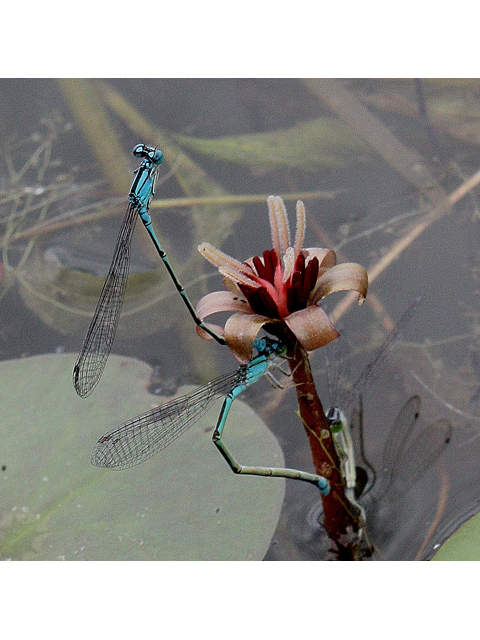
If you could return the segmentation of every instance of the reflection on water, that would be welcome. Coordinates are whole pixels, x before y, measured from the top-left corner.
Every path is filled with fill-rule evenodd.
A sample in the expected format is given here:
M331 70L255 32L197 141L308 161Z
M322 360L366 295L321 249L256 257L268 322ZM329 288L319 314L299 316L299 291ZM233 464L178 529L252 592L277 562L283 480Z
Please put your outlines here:
M85 271L96 276L105 278L112 259L108 256L101 257L104 247L98 247L95 252L91 251L88 247L68 247L64 245L56 244L46 248L43 255L46 265L46 269L56 275L60 269L68 269ZM138 260L130 263L130 273L145 272L150 265L145 262L143 264Z
M129 159L132 145L152 135L151 143L163 143L169 179L158 188L156 199L196 198L195 203L152 211L193 301L215 287L198 268L196 245L206 240L243 260L269 245L269 231L265 221L266 203L202 204L200 197L326 191L330 197L304 199L308 215L307 245L340 247L343 260L376 267L390 252L396 241L419 228L433 205L431 195L397 161L398 145L390 147L394 161L371 149L357 129L347 144L354 122L345 123L310 85L297 80L135 80L94 85L127 160L117 163L127 184L131 178ZM400 406L414 395L422 395L422 419L426 425L444 419L452 423L453 437L446 451L409 492L393 491L376 501L374 489L363 498L369 524L368 536L378 559L430 557L433 545L478 504L480 436L480 385L479 368L480 340L480 209L477 190L472 189L445 215L436 219L390 260L370 288L366 306L350 309L342 318L345 333L350 337L352 382L411 300L424 296L402 344L390 358L388 369L365 394L365 439L369 459L379 473L388 434ZM80 121L68 125L70 110L53 80L2 81L0 123L4 140L15 138L3 153L0 201L0 229L4 275L0 283L0 347L2 358L54 351L59 344L77 353L100 289L104 265L109 263L114 241L108 230L119 225L124 211L115 208L103 219L115 193L104 180L103 162L90 147ZM479 169L480 109L478 81L422 81L421 87L411 81L351 80L341 86L380 119L399 144L419 157L437 194L451 193ZM128 307L115 349L151 362L160 356L167 379L185 375L205 380L232 367L231 355L215 345L202 345L202 352L190 323L159 267L150 272L154 280L134 285L144 297L132 302L138 316L128 325ZM329 550L312 504L317 497L305 488L289 486L284 510L268 558L322 558ZM268 400L281 397L281 410L264 416L281 442L290 467L309 469L310 455L303 431L296 418L293 394L270 391ZM315 360L320 395L328 407L325 372ZM150 257L135 249L131 259L140 276ZM117 109L130 96L135 96L136 120ZM61 109L64 124L39 123L43 117ZM80 215L67 216L85 207L99 217L79 223ZM266 405L260 388L248 395L250 403ZM86 234L100 239L98 253ZM19 95L30 110L18 112ZM90 297L77 298L90 285ZM249 155L245 142L256 145ZM307 134L316 121L315 135ZM72 242L64 242L67 228Z

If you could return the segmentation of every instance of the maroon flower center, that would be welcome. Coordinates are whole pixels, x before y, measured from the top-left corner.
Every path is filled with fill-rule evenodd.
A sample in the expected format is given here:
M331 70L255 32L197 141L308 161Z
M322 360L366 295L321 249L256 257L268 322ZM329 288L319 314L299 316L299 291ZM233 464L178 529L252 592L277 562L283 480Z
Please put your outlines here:
M286 298L287 308L289 313L303 309L307 306L309 296L317 281L319 270L319 262L317 257L313 257L306 266L304 255L300 253L296 260L292 275L287 283L282 283L282 291L278 291L278 299ZM266 285L254 288L239 282L239 286L254 312L264 316L277 319L282 317L277 300L275 300ZM275 274L278 264L278 258L274 249L264 251L263 260L257 256L252 259L259 280L263 280L275 286Z
M287 291L287 305L290 312L299 311L307 306L309 296L317 281L319 270L319 261L315 255L306 266L304 254L300 253L297 258Z

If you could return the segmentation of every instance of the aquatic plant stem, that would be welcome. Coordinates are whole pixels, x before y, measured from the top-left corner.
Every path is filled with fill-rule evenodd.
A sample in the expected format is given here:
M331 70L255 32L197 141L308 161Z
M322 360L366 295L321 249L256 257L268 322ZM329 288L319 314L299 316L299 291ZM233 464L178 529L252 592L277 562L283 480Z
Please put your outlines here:
M118 131L113 122L95 82L88 78L58 78L56 82L91 149L101 167L102 172L116 194L121 195L127 191L130 183L131 165L130 158L125 153L125 146L121 143Z
M427 164L416 150L408 148L400 142L388 127L359 101L356 96L335 79L304 79L304 84L325 104L336 113L336 115L349 124L358 135L364 140L393 168L398 172L434 205L441 203L447 195L429 168Z
M361 533L362 524L345 495L345 484L340 471L340 464L331 433L331 429L316 390L307 352L291 333L287 331L282 335L282 340L287 347L287 358L297 393L300 417L305 428L309 441L316 473L329 479L330 485L330 494L322 497L324 516L324 525L329 537L335 544L334 552L340 560L360 560L362 556Z

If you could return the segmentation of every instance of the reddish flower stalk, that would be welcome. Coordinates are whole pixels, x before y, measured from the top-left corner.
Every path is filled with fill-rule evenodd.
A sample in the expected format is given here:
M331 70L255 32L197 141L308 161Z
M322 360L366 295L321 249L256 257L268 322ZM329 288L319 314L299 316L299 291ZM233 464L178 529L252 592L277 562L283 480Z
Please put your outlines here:
M340 560L361 560L364 554L362 542L364 523L360 521L359 514L355 512L345 495L345 483L340 470L340 462L334 444L330 426L315 387L307 352L293 335L285 331L280 338L287 347L287 357L298 399L299 411L309 442L316 473L327 478L330 483L330 493L322 498L324 519L323 523L330 539L334 542L336 548L332 550Z

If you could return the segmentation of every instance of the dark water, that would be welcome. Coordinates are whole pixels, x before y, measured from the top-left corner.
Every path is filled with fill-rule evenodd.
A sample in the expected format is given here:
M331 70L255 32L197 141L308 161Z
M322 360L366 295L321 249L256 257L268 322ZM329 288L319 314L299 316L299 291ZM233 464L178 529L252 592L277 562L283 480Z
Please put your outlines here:
M393 504L370 506L371 538L378 560L428 558L443 536L478 504L479 407L480 389L479 353L480 211L477 189L461 199L451 212L432 224L387 267L369 288L393 323L419 294L424 299L384 371L365 394L365 440L369 459L379 469L387 433L402 403L415 392L421 396L424 425L444 416L452 423L453 435L447 451L411 491ZM339 260L373 266L405 231L418 223L433 202L390 162L367 146L347 145L349 134L334 127L320 144L312 134L302 138L298 150L294 144L300 135L275 134L266 144L263 134L290 129L301 123L336 115L300 80L110 80L109 87L130 103L150 125L172 134L219 141L222 136L250 135L251 156L239 154L240 142L203 153L183 143L183 150L223 192L238 195L327 191L332 198L304 197L309 225L304 246L325 246L326 242L339 249ZM43 216L65 221L71 211L95 211L96 203L113 200L120 195L111 173L93 145L85 123L65 97L65 91L53 80L2 80L0 95L0 131L5 153L15 161L17 170L32 157L42 140L51 139L51 158L41 159L13 181L6 162L2 162L2 235L8 232L14 190L30 189L32 212L13 230L24 231L42 219L32 203L48 186L52 195ZM477 83L423 83L426 111L413 82L356 81L343 83L404 145L421 155L436 185L449 194L478 169L480 113ZM76 268L101 279L103 264L107 269L121 211L110 227L104 218L39 234L31 246L29 237L4 241L0 349L2 359L80 348L89 317L49 320L21 295L21 275L53 267L47 258L57 255L67 270ZM218 238L198 237L197 215L210 215L210 209L192 208L153 209L178 265L187 264L183 278L193 298L220 287L220 280L207 265L188 263L199 241L207 240L241 260L271 247L266 202L241 203L238 217L217 229ZM230 355L216 346L209 347L207 360L196 358L188 337L193 333L185 312L168 290L152 314L159 327L140 328L141 317L119 332L113 351L161 365L168 386L174 380L200 381L236 366ZM283 510L267 559L324 559L328 546L318 522L318 497L309 486L290 482ZM353 381L385 336L384 314L367 306L352 309L337 324L349 343L349 379ZM296 417L294 392L289 390L277 411L265 418L282 444L287 465L310 470L311 464L307 441ZM106 105L99 90L91 109L100 105L122 151L127 191L134 165L129 150L143 138L139 126ZM323 355L317 352L312 359L322 400L329 405ZM158 188L156 199L185 197L176 179L168 177ZM259 410L272 392L266 384L250 391L246 400ZM133 252L134 271L141 271L151 258L138 237ZM172 313L164 327L160 319L167 305ZM330 311L342 297L339 293L325 304ZM435 393L424 389L410 371L414 371ZM446 505L439 507L440 490L447 493ZM294 202L286 201L293 227ZM162 171L177 170L167 163Z

